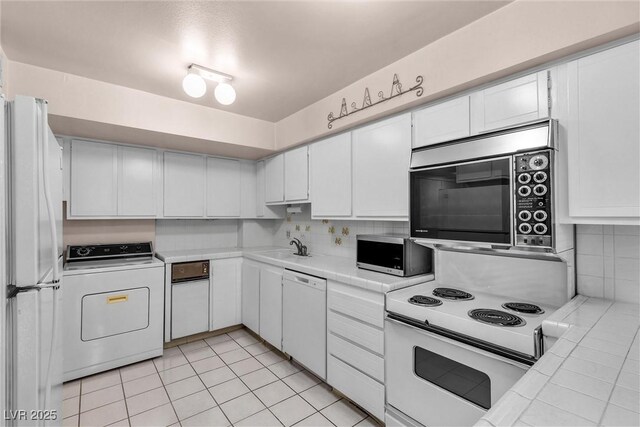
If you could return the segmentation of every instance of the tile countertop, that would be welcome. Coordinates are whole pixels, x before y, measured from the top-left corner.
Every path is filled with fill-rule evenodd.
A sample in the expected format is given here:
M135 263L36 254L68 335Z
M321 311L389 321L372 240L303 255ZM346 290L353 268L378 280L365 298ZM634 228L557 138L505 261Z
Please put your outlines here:
M229 248L173 251L167 251L156 253L157 257L167 263L184 262L202 260L206 259L211 260L243 256L248 259L269 264L344 283L382 293L416 284L433 280L434 274L421 275L405 278L364 270L357 268L353 259L333 256L314 254L309 257L300 257L293 255L292 250L279 247L240 248Z
M577 296L544 321L542 327L545 335L559 339L530 370L475 425L479 427L500 426L562 426L640 426L640 343L639 339L640 319L639 305Z

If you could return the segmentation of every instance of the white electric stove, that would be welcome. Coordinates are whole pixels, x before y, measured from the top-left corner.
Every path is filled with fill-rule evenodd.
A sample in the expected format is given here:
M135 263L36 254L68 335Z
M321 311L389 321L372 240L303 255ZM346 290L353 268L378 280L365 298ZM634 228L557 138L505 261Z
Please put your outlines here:
M386 424L425 426L472 425L508 390L516 383L544 352L541 327L543 320L555 311L556 307L491 294L436 281L420 284L388 293L386 297L385 344L385 358L387 401Z

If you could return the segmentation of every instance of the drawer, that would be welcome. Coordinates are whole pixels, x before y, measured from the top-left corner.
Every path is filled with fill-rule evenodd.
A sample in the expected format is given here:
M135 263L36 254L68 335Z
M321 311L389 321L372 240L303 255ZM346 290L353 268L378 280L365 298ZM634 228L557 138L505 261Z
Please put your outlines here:
M384 334L383 330L361 322L348 318L341 314L332 311L328 311L327 326L328 331L332 332L338 335L356 343L382 356L384 353Z
M368 411L380 420L384 420L384 414L385 398L383 385L334 357L329 355L327 363L328 373L328 377L327 382L350 399Z
M89 341L134 331L144 329L149 326L149 289L144 287L119 291L86 295L82 298L81 325L81 341Z
M359 370L379 381L384 383L384 359L381 357L330 333L328 337L327 349L328 353L353 366L357 366Z
M328 292L328 307L329 309L358 319L383 329L384 323L384 295L333 282L330 282Z

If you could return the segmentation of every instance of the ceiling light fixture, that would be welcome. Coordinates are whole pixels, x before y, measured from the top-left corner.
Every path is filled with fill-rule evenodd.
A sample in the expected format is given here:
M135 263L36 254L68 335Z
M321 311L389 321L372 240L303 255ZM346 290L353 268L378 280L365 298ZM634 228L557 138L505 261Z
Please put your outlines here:
M235 90L230 83L233 79L233 76L223 73L195 64L191 64L188 68L188 73L183 82L183 88L186 93L194 98L198 98L204 95L206 91L206 83L204 79L210 80L218 82L214 94L217 101L223 105L230 105L236 100L236 94Z

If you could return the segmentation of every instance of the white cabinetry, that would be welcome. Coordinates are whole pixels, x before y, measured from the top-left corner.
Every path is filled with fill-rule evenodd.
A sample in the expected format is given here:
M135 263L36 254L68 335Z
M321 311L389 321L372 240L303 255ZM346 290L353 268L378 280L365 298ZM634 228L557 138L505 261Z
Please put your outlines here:
M243 260L242 267L241 284L241 301L242 323L255 333L259 333L260 309L260 264L247 260Z
M265 160L265 203L275 203L284 202L284 154L280 154Z
M413 148L417 148L427 146L454 139L466 137L470 135L470 105L469 96L463 96L413 112Z
M411 114L405 114L393 118L381 121L359 129L353 132L353 185L354 191L353 200L354 214L358 217L376 217L396 219L404 219L408 217L408 175L411 147Z
M327 382L381 420L384 416L384 314L384 295L329 280L327 287Z
M180 153L164 152L164 216L169 217L204 217L205 181L205 156Z
M117 216L118 210L118 156L117 145L73 140L71 144L71 187L70 210L71 216Z
M635 41L573 61L567 65L568 91L568 111L569 121L567 125L568 148L569 200L569 216L579 218L598 217L597 223L623 223L636 224L640 213L640 194L638 188L640 181L640 170L637 165L640 154L640 41Z
M265 340L278 349L282 350L282 318L283 314L282 309L282 287L283 269L266 265L260 267L260 293L259 298L260 302L259 317L259 335Z
M206 215L209 217L239 217L241 209L240 203L241 181L241 176L240 161L236 160L211 157L207 157L207 204Z
M156 150L152 149L124 146L119 146L118 189L118 216L156 217L156 201L158 190L157 170L158 166Z
M309 200L308 157L308 147L305 146L288 151L284 153L284 161L285 171L284 175L285 183L285 202L300 202Z
M351 183L352 173L351 138L351 133L344 133L310 145L310 157L311 211L313 217L349 217L352 213L352 187Z
M505 82L471 94L471 133L475 134L539 119L549 117L548 90L548 71L541 71L536 73Z
M209 328L211 331L231 326L237 325L242 323L241 314L241 270L242 258L228 258L230 259L210 260L211 293L210 310L210 321Z

